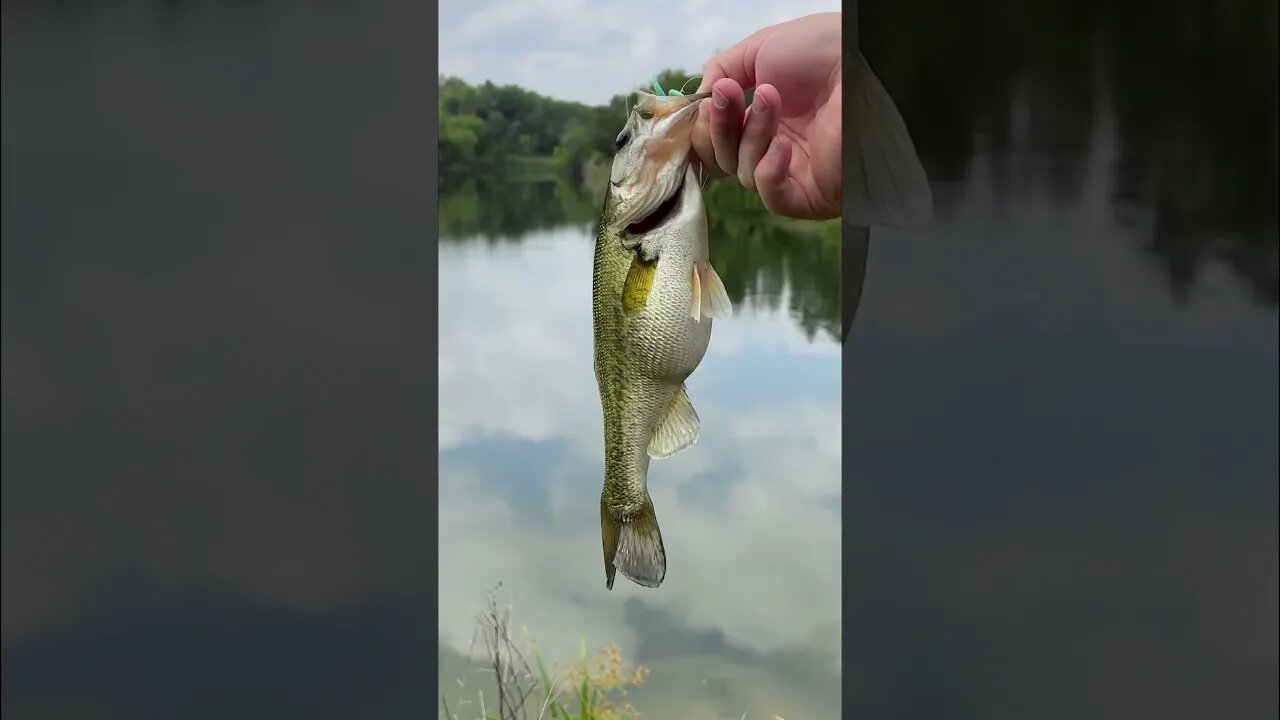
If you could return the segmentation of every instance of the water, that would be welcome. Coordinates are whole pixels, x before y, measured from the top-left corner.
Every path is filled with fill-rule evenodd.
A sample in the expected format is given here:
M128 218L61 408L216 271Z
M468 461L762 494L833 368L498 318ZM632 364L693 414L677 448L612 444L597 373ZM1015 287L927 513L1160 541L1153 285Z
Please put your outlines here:
M575 661L584 641L590 650L616 643L627 660L648 667L653 675L629 697L647 717L834 717L840 708L840 349L832 334L838 317L838 252L823 259L818 239L778 232L727 235L722 221L713 222L712 260L735 302L735 317L716 323L707 356L687 384L704 429L697 445L651 467L649 479L669 558L668 578L656 592L620 578L611 593L605 590L599 524L599 492L603 476L602 417L592 368L591 283L595 207L565 184L454 186L442 184L440 371L440 584L441 682L452 703L459 699L458 678L478 685L478 671L465 669L481 600L498 581L542 653L561 663ZM505 218L528 218L528 227L512 226Z
M934 184L939 222L927 235L873 230L862 304L844 355L854 381L845 385L846 551L856 557L843 589L853 618L846 637L857 711L869 717L1096 718L1274 717L1277 712L1277 155L1275 3L1042 3L977 2L958 15L925 2L863 4L861 19L868 57L900 99ZM948 23L916 23L931 12L948 14Z

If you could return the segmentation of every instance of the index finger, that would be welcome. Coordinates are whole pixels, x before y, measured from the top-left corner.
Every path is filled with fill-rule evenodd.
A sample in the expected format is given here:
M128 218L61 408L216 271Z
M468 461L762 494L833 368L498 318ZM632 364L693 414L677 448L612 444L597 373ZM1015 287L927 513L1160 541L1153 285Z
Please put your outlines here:
M755 72L755 60L763 40L763 30L759 30L727 49L716 54L705 65L703 77L697 92L708 92L715 82L723 78L729 78L736 82L745 90L754 88L756 83Z

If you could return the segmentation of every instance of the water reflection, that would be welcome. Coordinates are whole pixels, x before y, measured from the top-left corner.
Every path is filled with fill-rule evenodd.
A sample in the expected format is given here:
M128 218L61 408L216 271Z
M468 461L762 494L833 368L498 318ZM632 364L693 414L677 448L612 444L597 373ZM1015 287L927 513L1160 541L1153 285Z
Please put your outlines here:
M938 212L945 217L960 202L946 187L970 176L973 164L986 162L994 196L1001 204L1029 188L1042 188L1054 202L1070 203L1093 190L1091 182L1107 182L1106 212L1124 213L1125 223L1140 229L1133 241L1164 274L1175 297L1185 301L1209 262L1226 267L1249 296L1262 305L1276 306L1280 235L1277 230L1277 104L1276 3L1264 0L1211 3L1191 0L1112 3L1053 0L1028 4L1007 0L980 0L958 14L938 0L913 1L869 4L861 9L863 49L900 104L931 178L942 185ZM1083 161L1100 124L1113 124L1118 153L1103 170L1105 178L1090 177ZM945 17L946 23L920 23L918 17Z
M837 261L821 266L824 251L790 247L823 240L741 227L713 230L712 258L737 304L735 318L717 323L707 357L688 385L704 429L696 449L653 465L650 488L662 520L671 568L659 592L621 583L606 593L600 565L598 502L602 473L600 413L591 363L590 285L594 221L574 217L578 200L562 193L564 187L503 186L506 216L563 220L559 227L519 231L519 241L495 244L477 210L504 202L484 195L484 183L442 190L442 208L458 208L459 216L442 215L440 367L441 687L454 688L458 678L481 682L464 663L482 595L500 579L542 651L562 663L574 659L583 640L592 648L616 641L628 658L651 667L653 676L631 699L649 717L837 716L840 699L839 347L827 331L838 317Z
M590 195L567 180L524 182L495 177L447 178L442 179L440 201L440 241L448 243L468 242L478 240L493 243L520 241L531 234L568 225L586 227L595 222L600 206Z
M727 183L712 185L706 192L712 260L734 304L754 304L791 313L809 337L838 338L840 313L840 236L838 223L789 222L769 215L757 197ZM532 234L570 225L593 234L602 199L602 189L592 193L565 180L530 182L483 176L467 178L443 177L441 188L441 241L447 243L483 241L489 244L520 241Z
M1273 717L1277 711L1277 408L1275 3L977 2L960 14L933 0L863 5L862 28L867 57L900 102L935 186L937 221L928 234L872 231L866 289L845 353L856 374L845 392L848 541L860 554L844 590L853 612L848 641L857 714L902 717Z

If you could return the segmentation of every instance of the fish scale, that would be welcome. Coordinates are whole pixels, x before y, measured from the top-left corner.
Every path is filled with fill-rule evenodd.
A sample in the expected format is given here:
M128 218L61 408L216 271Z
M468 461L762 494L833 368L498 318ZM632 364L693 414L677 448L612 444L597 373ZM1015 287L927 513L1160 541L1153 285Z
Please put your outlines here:
M641 586L658 587L665 577L666 555L647 483L650 460L684 450L698 438L699 423L683 384L701 361L709 343L713 316L727 316L731 310L723 286L708 262L707 223L697 174L690 165L687 127L701 95L662 98L667 105L646 118L643 100L623 130L597 233L593 267L593 320L594 364L604 420L604 481L601 493L601 525L607 588L612 588L616 570ZM628 230L639 214L659 218L655 225L637 234ZM650 149L656 146L662 149L657 161Z

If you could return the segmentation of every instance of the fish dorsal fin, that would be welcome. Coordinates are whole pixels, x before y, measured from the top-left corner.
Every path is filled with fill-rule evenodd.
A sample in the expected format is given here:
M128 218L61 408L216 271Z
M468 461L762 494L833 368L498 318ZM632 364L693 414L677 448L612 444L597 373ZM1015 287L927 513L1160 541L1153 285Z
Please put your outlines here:
M717 273L709 262L695 264L694 272L695 277L694 285L699 291L693 300L700 305L697 315L713 318L726 318L732 316L732 305L725 288Z
M648 453L651 458L660 459L668 457L687 448L696 442L700 434L700 421L688 397L686 389L682 382L673 398L663 418L658 425L648 446Z

